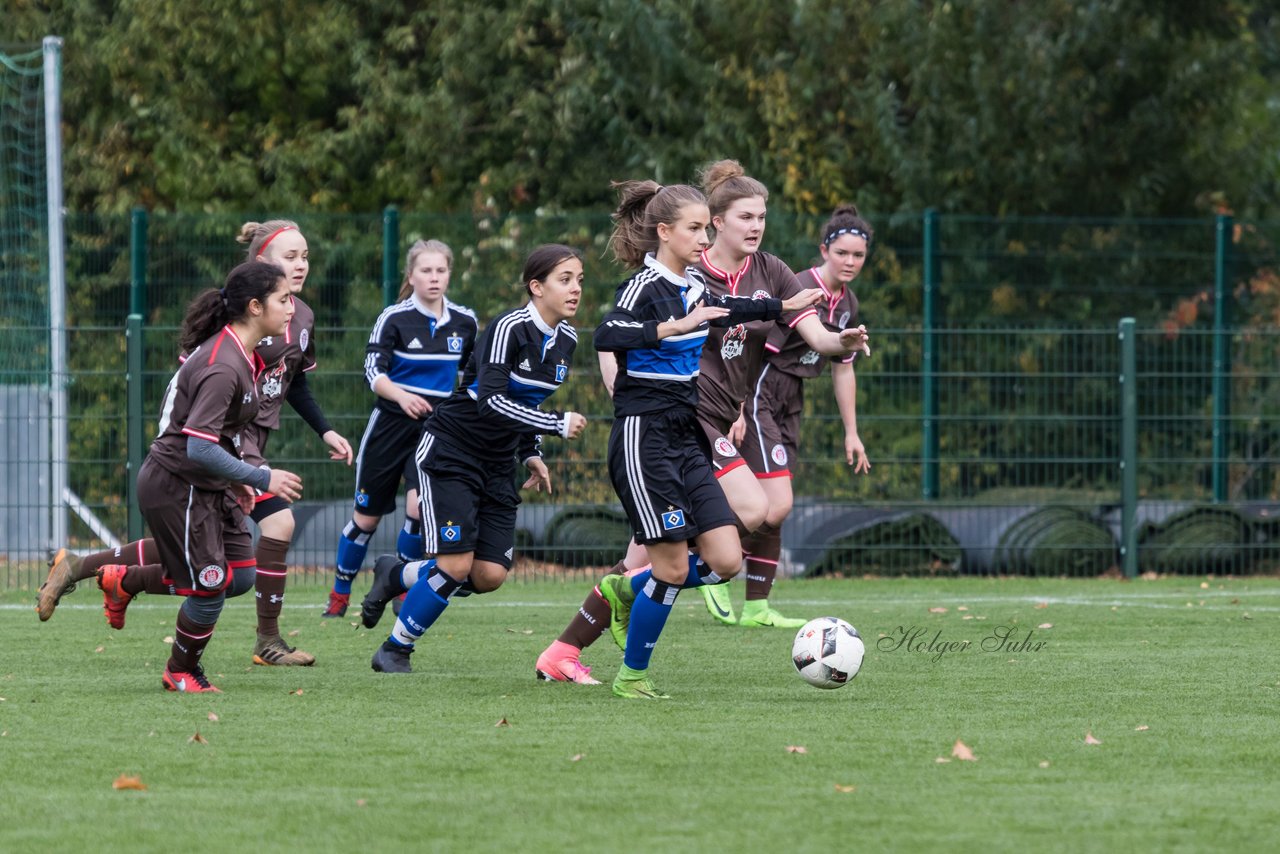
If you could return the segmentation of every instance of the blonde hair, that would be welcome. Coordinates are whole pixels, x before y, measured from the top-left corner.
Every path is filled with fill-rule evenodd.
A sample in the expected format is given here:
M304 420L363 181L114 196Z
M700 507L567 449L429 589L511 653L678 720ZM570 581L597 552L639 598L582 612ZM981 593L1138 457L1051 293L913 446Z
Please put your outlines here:
M432 239L428 240L417 240L410 248L407 253L403 281L396 301L402 301L407 298L412 290L410 279L414 265L419 256L428 252L435 252L440 254L445 258L448 268L452 270L454 259L453 253L450 247L440 240Z
M767 202L769 194L767 188L758 180L745 175L743 168L737 160L725 159L706 165L699 173L699 182L707 197L709 210L712 216L722 216L735 201L745 198L760 197Z
M236 238L237 242L248 244L246 256L248 260L255 260L262 252L265 244L277 234L285 230L300 230L296 222L282 219L274 219L262 223L254 222L245 222L241 227L240 232Z
M615 258L630 267L640 267L647 252L656 251L658 245L657 227L660 223L672 225L678 221L681 210L689 204L706 204L706 199L698 189L689 185L677 185L663 186L652 180L640 181L612 182L610 186L619 190L619 205L611 217L615 225L608 245Z

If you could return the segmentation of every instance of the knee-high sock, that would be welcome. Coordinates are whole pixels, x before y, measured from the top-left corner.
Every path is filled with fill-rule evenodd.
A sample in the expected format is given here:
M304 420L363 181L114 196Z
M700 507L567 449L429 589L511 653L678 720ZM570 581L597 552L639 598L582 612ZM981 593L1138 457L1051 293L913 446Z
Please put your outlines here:
M290 545L289 541L263 536L258 541L256 552L257 566L255 581L255 600L257 616L257 633L264 637L279 636L278 619L282 609L287 578L286 556Z
M207 624L197 623L187 614L185 609L180 609L178 614L174 639L168 664L170 670L189 672L199 667L202 654L210 640L217 622Z
M429 573L414 584L403 603L388 642L398 646L412 648L418 639L437 621L449 604L449 599L460 584L437 567L432 567Z
M680 588L650 577L639 592L631 610L624 661L627 666L636 670L647 670L653 650L667 620Z
M679 588L683 589L724 583L728 580L722 578L703 563L698 555L692 552L688 555L689 569L685 581ZM651 569L647 568L629 578L633 590L637 595L652 577Z
M337 549L337 567L333 591L340 594L350 594L353 581L360 571L368 549L369 540L376 531L376 527L372 530L361 529L353 520L348 523L340 536Z
M174 595L173 587L164 581L165 572L163 566L157 562L142 566L129 566L120 585L126 592L135 596L143 592L155 595Z
M766 523L743 542L746 560L746 597L747 601L768 599L777 574L781 548L781 532L778 527Z
M413 561L420 560L423 555L423 546L422 523L418 520L406 517L397 540L397 549L400 559L407 561Z
M601 594L597 583L588 594L570 622L558 637L559 641L581 650L588 647L600 637L609 624L611 613L610 606ZM610 570L610 574L625 574L626 570L625 563L621 561Z
M108 549L87 555L80 559L79 571L75 575L74 580L78 582L95 576L98 569L109 564L123 564L127 566L143 566L160 563L159 552L152 539L147 538L126 544L114 549Z

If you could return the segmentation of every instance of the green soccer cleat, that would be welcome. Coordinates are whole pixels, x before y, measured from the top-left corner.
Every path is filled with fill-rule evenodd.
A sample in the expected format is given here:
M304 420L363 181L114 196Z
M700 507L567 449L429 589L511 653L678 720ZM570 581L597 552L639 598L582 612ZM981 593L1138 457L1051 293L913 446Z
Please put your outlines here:
M630 614L636 595L631 586L631 580L622 575L611 573L602 578L598 586L601 594L611 607L611 619L609 627L612 638L620 649L625 651Z
M628 699L671 699L669 695L657 689L648 675L646 670L635 670L626 666L622 665L612 685L612 693L616 696Z
M774 609L770 607L767 600L749 600L744 603L742 615L738 621L738 625L748 627L768 627L794 629L799 628L808 621L800 618L787 618Z
M698 588L702 594L708 610L715 619L726 625L736 625L737 621L733 609L731 597L727 583L712 585L705 585Z

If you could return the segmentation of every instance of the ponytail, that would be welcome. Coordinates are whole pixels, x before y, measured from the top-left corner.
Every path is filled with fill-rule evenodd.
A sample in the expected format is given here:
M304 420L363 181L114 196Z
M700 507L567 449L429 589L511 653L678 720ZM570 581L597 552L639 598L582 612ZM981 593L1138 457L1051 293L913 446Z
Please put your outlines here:
M674 225L678 220L682 209L689 204L706 204L706 199L697 188L687 185L663 186L652 180L640 181L613 182L611 186L619 190L619 205L611 217L614 223L614 230L609 241L610 250L616 259L631 268L642 266L646 253L656 251L658 246L657 227L659 223Z
M285 276L283 269L274 264L249 260L237 266L229 273L223 288L203 291L188 305L180 336L180 350L190 352L226 325L247 316L250 302L256 300L262 304L280 286Z

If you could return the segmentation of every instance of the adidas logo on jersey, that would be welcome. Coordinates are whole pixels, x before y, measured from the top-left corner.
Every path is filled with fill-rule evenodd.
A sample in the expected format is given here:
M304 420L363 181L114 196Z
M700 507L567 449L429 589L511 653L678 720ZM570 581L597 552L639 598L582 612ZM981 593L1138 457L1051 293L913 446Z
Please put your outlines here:
M524 358L519 365L519 370L529 371L531 368L528 358Z
M408 345L407 344L408 349L422 349L423 346L417 337L414 337Z

